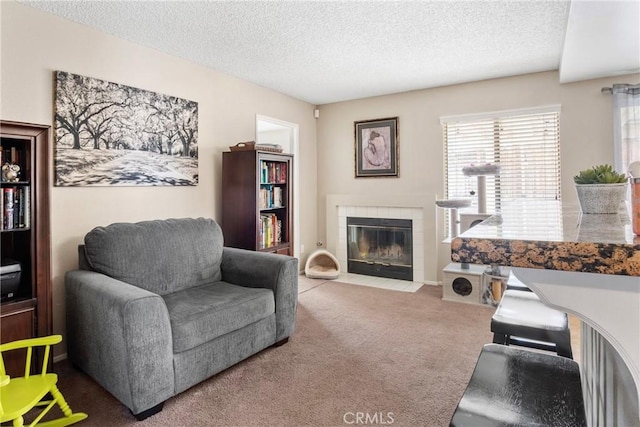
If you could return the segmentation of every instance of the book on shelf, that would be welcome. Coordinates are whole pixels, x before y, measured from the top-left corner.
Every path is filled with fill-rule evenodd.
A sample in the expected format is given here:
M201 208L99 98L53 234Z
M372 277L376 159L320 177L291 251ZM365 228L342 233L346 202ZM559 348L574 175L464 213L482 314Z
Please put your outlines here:
M25 228L29 228L31 226L30 203L30 187L27 186L22 188L23 192L23 219L24 219L23 223Z
M278 244L282 243L282 222L281 220L277 220L276 223L276 244Z
M3 210L3 229L8 230L13 228L13 222L15 193L15 189L11 187L7 188L3 188L4 209Z
M20 150L13 146L7 148L0 146L0 160L1 164L8 163L16 164L20 165L21 157L21 150Z
M282 243L282 221L278 219L275 214L260 214L261 223L261 227L259 231L259 242L261 248L267 248Z
M262 161L260 171L261 169L261 174L260 181L261 183L282 184L287 182L287 164L283 162Z
M30 227L30 187L6 187L2 189L2 221L0 225L2 230L9 230Z
M273 189L273 206L276 207L281 207L283 206L282 195L282 188L280 187L276 187L274 188Z
M279 182L282 183L286 183L287 181L287 165L288 164L284 163L279 164L281 165L279 177Z
M268 183L269 181L269 167L267 162L263 161L261 163L261 176L260 181L263 183Z
M278 186L273 186L269 185L260 188L259 193L259 208L263 210L266 209L279 208L284 206L283 192L283 188Z

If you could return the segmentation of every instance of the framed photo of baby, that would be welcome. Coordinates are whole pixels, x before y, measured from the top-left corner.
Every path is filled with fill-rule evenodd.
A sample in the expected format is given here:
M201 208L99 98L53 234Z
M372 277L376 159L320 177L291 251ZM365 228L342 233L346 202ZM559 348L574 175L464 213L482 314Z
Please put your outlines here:
M354 122L355 132L355 177L365 177L398 176L398 117L387 118Z

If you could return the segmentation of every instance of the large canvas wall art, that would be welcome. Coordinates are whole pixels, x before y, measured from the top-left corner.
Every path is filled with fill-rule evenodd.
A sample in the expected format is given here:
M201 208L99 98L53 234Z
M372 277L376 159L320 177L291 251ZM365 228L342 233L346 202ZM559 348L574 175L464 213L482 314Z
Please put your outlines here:
M135 185L158 186L179 186L198 185L198 103L193 101L57 70L55 74L56 84L55 139L55 186L131 186Z

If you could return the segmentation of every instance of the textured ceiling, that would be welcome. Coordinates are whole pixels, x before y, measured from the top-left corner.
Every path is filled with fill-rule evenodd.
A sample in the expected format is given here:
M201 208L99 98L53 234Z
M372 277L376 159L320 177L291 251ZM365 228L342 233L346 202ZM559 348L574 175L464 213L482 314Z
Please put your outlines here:
M231 1L21 1L20 2L89 26L124 39L174 55L317 105L345 100L535 72L559 69L570 9L570 1ZM639 0L630 0L637 5Z

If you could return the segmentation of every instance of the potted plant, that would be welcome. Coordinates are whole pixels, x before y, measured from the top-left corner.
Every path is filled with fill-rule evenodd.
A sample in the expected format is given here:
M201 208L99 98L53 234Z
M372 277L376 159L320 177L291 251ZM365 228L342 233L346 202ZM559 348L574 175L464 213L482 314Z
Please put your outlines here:
M619 212L621 203L625 200L627 192L627 178L625 174L621 174L614 171L612 166L608 164L602 164L580 171L578 175L574 176L574 181L581 209L583 213L594 214L614 214Z

